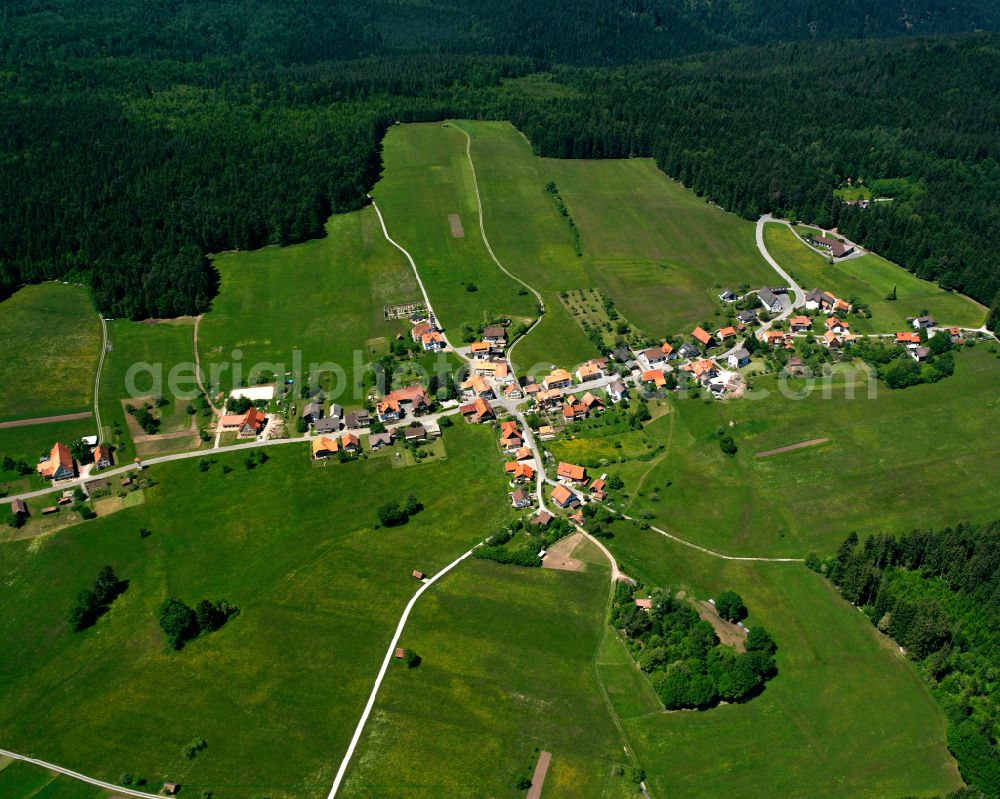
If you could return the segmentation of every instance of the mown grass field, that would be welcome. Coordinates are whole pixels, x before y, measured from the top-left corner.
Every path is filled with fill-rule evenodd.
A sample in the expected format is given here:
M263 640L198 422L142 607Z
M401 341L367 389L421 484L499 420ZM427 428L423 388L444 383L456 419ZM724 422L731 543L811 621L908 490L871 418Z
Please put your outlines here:
M911 329L906 319L929 311L941 324L965 327L980 327L987 313L977 303L961 294L945 291L932 282L924 280L877 255L872 254L831 264L825 258L802 243L783 223L768 223L764 230L765 244L772 256L807 290L818 287L846 300L854 297L870 306L873 318L865 319L850 315L852 330L858 333L885 333ZM898 300L890 301L885 299L895 287Z
M0 739L7 746L113 781L126 771L155 785L164 779L178 780L193 797L209 789L217 799L291 799L324 795L357 720L399 614L417 586L412 569L433 573L510 516L499 458L488 430L460 425L446 431L448 459L395 470L384 457L313 469L305 444L269 448L270 461L249 471L244 464L245 453L213 454L210 470L201 473L195 459L153 467L148 474L158 485L146 490L146 503L33 541L0 545L0 577L5 587L0 623ZM168 594L194 604L202 598L227 599L242 611L221 630L176 652L168 650L155 611ZM65 619L76 595L108 563L130 584L126 592L91 630L71 634ZM375 530L375 509L388 499L402 500L413 491L426 508L402 527ZM181 752L189 741L204 737L209 747L192 761ZM455 502L454 485L463 486L463 502ZM153 531L146 539L138 534L140 526Z
M8 758L0 758L0 795L7 799L105 799L110 796L108 792L98 788L20 761L13 761Z
M0 422L91 410L93 386L101 345L100 322L86 290L79 286L51 282L24 287L0 304L0 347L4 354L0 361Z
M638 687L631 718L624 698L615 699L628 740L645 770L652 795L685 799L700 797L818 796L840 798L943 794L962 785L956 766L945 745L945 720L916 672L889 641L881 639L868 620L841 599L825 580L798 564L732 562L711 557L634 526L620 523L609 545L625 572L649 585L685 590L704 600L730 588L740 592L751 614L747 623L764 625L778 642L778 673L762 694L743 704L720 706L709 710L650 713Z
M745 282L755 288L773 283L775 276L756 250L753 224L712 206L660 172L653 161L645 159L591 161L543 159L546 174L555 181L580 231L586 274L612 299L624 316L653 337L687 332L717 311L717 286L737 288Z
M423 596L412 616L401 642L423 658L414 670L395 663L383 686L343 791L343 797L519 796L516 780L531 773L539 749L554 755L542 795L575 797L632 796L636 787L614 773L616 766L625 764L619 739L598 687L592 664L601 633L609 587L608 565L591 563L585 572L562 572L506 566L470 558Z
M157 411L161 420L159 433L173 435L191 430L191 417L185 411L189 403L198 406L196 397L199 393L194 376L194 320L180 319L167 322L143 323L120 320L108 323L108 338L112 348L106 358L102 372L99 401L101 413L102 439L116 447L116 459L119 464L132 460L137 453L146 456L154 454L153 448L158 442L164 452L192 450L201 445L197 433L141 444L137 450L130 431L129 420L122 401L137 406L144 399L161 395L168 403ZM211 419L197 414L195 421L196 427L210 424Z
M462 324L480 324L491 318L507 315L527 320L535 318L536 300L525 289L498 269L489 257L479 233L479 222L472 175L466 154L466 135L453 126L443 127L441 123L392 126L383 140L383 177L371 192L383 213L390 235L412 254L442 325L460 342ZM453 213L459 216L464 236L452 236L449 219ZM468 291L469 283L477 290Z
M297 352L306 378L311 364L339 364L351 386L365 364L386 351L386 338L409 329L408 321L384 321L383 305L422 300L413 273L402 254L385 240L373 209L368 208L358 212L330 217L325 238L286 247L268 247L257 251L219 254L214 260L222 278L220 292L199 328L199 348L203 370L209 375L212 364L228 364L226 371L221 371L219 383L226 391L234 386L234 368L252 383L261 371L279 374L293 370ZM350 405L354 392L339 394L341 404ZM322 385L330 390L332 377L328 375Z
M811 550L830 553L852 529L860 535L952 524L962 520L987 520L1000 500L1000 445L994 432L1000 422L1000 361L985 345L957 353L955 375L939 383L894 391L878 384L876 399L868 399L866 383L857 383L854 399L847 399L844 376L839 377L826 400L820 387L800 401L781 395L776 375L753 378L757 399L725 402L676 398L668 427L659 421L647 429L652 443L665 442L666 450L648 462L609 463L605 470L622 475L630 515L647 514L673 533L729 554L803 556ZM558 456L598 457L629 453L612 447L619 434L612 434L602 443L550 442ZM754 454L823 436L829 443L765 458ZM721 453L717 434L720 429L733 435L740 451L733 457ZM801 390L802 382L786 384L789 392Z

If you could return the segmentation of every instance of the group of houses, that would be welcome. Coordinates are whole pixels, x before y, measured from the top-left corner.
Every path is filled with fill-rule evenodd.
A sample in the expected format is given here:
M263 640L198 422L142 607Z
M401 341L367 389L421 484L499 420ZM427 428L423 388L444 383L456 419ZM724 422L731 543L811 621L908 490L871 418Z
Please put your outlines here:
M845 300L838 298L826 291L816 288L814 288L805 294L805 308L808 310L817 310L825 314L843 313L844 314L849 313L852 309L852 305Z
M425 387L418 382L405 387L391 391L376 402L376 413L381 422L397 422L409 416L419 416L430 411L432 403Z
M56 442L51 449L48 456L41 459L36 466L36 472L42 477L54 482L71 479L77 476L78 472L77 464L68 446L60 442ZM101 469L110 468L113 464L113 456L110 447L98 442L96 436L84 440L90 447L90 457L94 469Z

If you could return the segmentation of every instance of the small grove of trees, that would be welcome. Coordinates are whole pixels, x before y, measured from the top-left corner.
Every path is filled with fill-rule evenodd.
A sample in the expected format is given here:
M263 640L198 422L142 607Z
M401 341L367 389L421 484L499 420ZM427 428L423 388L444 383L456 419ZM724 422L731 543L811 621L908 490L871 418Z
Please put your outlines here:
M161 605L159 613L159 623L167 637L168 642L173 649L179 650L189 641L204 633L211 633L220 628L231 618L239 613L239 609L224 600L218 600L214 603L206 599L199 602L196 608L192 608L178 598L170 597Z
M728 590L721 593L715 600L715 606L720 616L724 619L730 622L736 622L746 618L747 612L742 598L738 593Z
M83 590L79 593L69 615L69 625L74 632L83 630L91 626L105 613L109 610L112 602L128 588L128 581L119 580L112 566L105 566L100 571L91 587Z
M377 511L378 527L392 527L404 524L414 515L424 508L415 495L411 493L407 497L402 506L397 502L391 501L380 506Z
M658 589L652 592L652 607L648 612L635 604L635 595L645 595L641 585L634 588L621 582L616 588L611 622L623 633L627 647L640 668L651 675L651 683L667 709L708 708L723 700L733 702L746 700L759 692L765 682L776 674L774 656L777 647L769 633L762 628L752 628L746 639L744 653L721 644L711 624L702 619L690 604Z

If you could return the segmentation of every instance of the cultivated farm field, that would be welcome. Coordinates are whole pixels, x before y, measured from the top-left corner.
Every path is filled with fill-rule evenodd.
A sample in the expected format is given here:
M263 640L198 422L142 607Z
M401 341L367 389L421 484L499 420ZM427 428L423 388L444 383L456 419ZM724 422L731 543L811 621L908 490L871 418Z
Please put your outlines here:
M764 230L765 244L771 254L805 290L820 288L844 299L856 298L870 306L873 318L865 320L851 314L849 318L855 333L887 333L911 329L906 319L929 311L940 324L964 327L980 327L985 319L985 310L971 299L958 293L948 292L875 254L870 254L833 263L801 242L785 224L767 223ZM895 287L897 298L894 302L885 299Z
M434 573L509 517L499 459L486 429L457 426L446 431L448 459L402 469L392 468L387 457L315 467L304 444L271 447L269 461L248 470L244 453L212 454L209 470L201 472L195 459L153 467L147 474L158 484L146 490L146 503L61 531L52 537L0 545L0 563L6 610L0 619L0 738L6 746L115 782L126 771L157 786L164 778L181 782L192 796L209 789L220 799L266 796L281 799L324 795L361 710L401 610L417 586L412 569ZM226 599L242 610L228 625L174 653L157 625L157 607L169 595L193 604L203 598ZM108 563L130 584L108 613L90 630L71 634L65 620L76 595ZM412 491L426 507L405 526L374 530L377 506L389 499L401 501ZM203 737L208 747L193 760L183 754L185 745ZM462 483L467 501L455 504L453 486Z
M219 385L227 391L239 382L232 371L239 366L242 379L253 383L261 372L283 373L293 369L293 353L300 352L302 367L308 373L310 363L341 365L350 384L362 375L364 364L385 352L388 337L409 330L407 321L384 321L383 305L421 300L414 274L405 259L384 237L373 208L329 218L324 238L286 247L269 247L252 252L224 253L214 257L222 279L220 293L199 326L199 350L203 369L208 373L213 363L229 365L220 375ZM346 395L341 395L341 404L351 404Z
M0 304L0 349L5 355L0 361L0 422L91 410L94 380L101 347L101 331L99 319L86 290L79 286L51 282L24 287Z

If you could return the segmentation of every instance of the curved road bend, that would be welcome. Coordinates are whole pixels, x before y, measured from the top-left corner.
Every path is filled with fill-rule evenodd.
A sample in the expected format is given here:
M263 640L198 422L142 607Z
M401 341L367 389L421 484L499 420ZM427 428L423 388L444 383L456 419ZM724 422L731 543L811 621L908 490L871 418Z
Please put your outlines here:
M764 242L764 227L767 222L780 223L784 220L778 220L770 214L765 214L758 219L756 225L756 244L761 255L767 262L788 285L793 294L793 300L790 307L774 318L771 322L781 320L789 316L794 308L805 304L805 293L797 283L780 265L770 254Z

